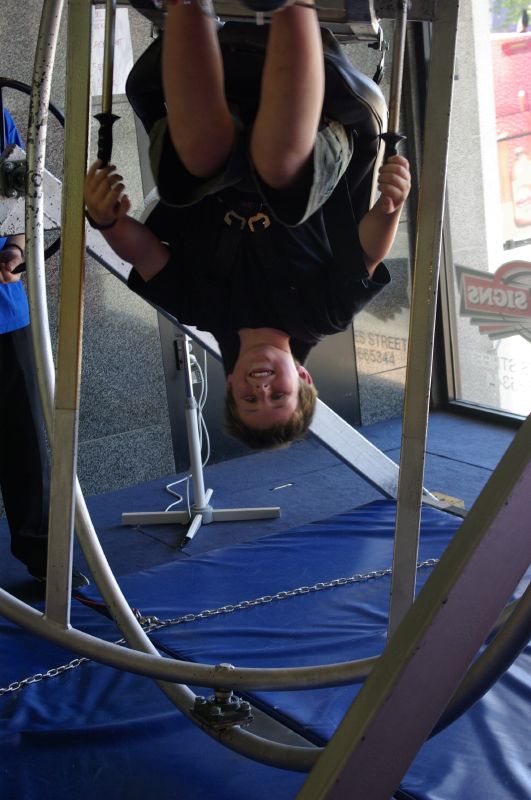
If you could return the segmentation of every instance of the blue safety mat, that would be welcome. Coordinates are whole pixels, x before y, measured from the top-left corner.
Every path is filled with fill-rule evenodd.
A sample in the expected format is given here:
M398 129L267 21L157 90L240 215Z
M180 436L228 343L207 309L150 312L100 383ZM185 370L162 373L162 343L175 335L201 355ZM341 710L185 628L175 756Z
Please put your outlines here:
M167 619L298 588L388 569L392 563L395 505L387 501L377 501L353 512L262 539L254 543L245 543L176 564L156 568L156 581L150 580L149 573L123 577L122 584L130 604L139 607L143 613ZM309 593L285 600L273 600L252 608L172 626L152 636L155 644L169 654L188 661L215 663L229 662L239 666L256 667L306 666L352 660L379 654L385 648L387 612L390 580L388 576ZM249 699L316 744L323 744L329 739L358 689L348 686L302 692L254 693ZM459 518L426 508L423 513L423 533L419 557L421 561L438 557L461 522ZM420 569L418 583L421 587L431 570Z
M95 795L142 797L148 792L159 798L254 800L294 798L305 777L272 769L236 757L183 721L159 690L149 681L90 663L60 678L33 685L8 698L0 698L3 731L0 750L15 797L33 798L19 759L35 759L44 767L53 749L57 753L58 780L82 800ZM381 501L322 522L122 578L120 583L131 605L146 613L169 619L288 590L386 569L391 565L395 507L391 501ZM376 577L310 592L286 599L272 599L252 607L178 624L157 633L153 640L164 651L188 660L210 663L229 662L239 666L288 666L335 662L379 654L384 646L390 577ZM470 798L530 800L528 716L531 705L531 652L526 652L488 695L446 731L425 745L403 783L399 797L415 800L459 800ZM326 743L358 690L355 686L297 692L256 692L249 699L315 743ZM420 561L439 557L460 523L459 519L427 507L423 510ZM75 784L76 777L90 775L90 792ZM426 567L419 570L419 588L431 570ZM108 620L92 623L104 626L108 638ZM41 793L37 796L60 798L64 795ZM2 681L6 673L3 658L0 662ZM216 770L230 779L216 780ZM18 747L24 742L24 757Z
M36 681L18 690L0 695L0 797L4 800L107 800L112 798L174 800L271 800L270 786L278 787L277 800L291 800L305 780L304 775L271 768L245 759L206 736L182 716L151 680L90 661L49 678L38 675L71 662L74 655L0 618L0 689L28 677L38 676ZM74 602L72 609L72 624L83 631L110 641L119 640L114 624L92 610Z

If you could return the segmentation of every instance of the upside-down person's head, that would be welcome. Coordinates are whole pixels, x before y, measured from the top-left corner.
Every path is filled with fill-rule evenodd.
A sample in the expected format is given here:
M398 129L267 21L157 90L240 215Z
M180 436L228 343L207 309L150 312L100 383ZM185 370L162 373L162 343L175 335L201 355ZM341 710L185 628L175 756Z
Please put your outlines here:
M309 372L295 361L290 351L270 344L259 344L240 352L232 373L228 375L225 408L226 427L228 432L254 449L269 449L281 447L304 437L307 432L314 413L317 393Z

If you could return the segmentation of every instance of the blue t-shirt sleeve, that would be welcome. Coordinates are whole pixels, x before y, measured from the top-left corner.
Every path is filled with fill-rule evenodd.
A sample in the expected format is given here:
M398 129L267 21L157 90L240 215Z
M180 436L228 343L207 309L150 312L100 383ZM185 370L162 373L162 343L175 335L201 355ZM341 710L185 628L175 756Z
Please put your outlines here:
M0 334L7 333L25 326L29 324L29 315L28 302L22 282L0 285ZM7 110L3 109L5 140L5 145L14 144L24 147L13 119ZM7 238L0 237L0 250L4 245Z
M8 110L4 108L3 111L3 121L5 137L5 146L12 144L18 145L19 147L23 147L23 144L13 119ZM6 241L6 237L0 237L0 251L4 246Z
M13 119L11 115L7 109L3 109L5 140L5 145L14 144L18 145L19 147L23 147L23 144Z

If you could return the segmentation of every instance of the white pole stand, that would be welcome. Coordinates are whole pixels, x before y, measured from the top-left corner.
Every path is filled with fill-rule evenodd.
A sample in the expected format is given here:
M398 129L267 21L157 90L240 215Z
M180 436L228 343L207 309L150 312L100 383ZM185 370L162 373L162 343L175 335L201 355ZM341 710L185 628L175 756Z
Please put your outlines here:
M187 510L179 511L145 512L127 512L122 514L122 523L128 525L191 524L181 544L181 548L192 540L201 526L215 522L239 521L278 518L281 512L279 507L269 507L214 509L209 502L214 490L210 489L205 491L204 485L199 430L198 405L193 393L193 382L190 355L191 339L186 334L182 334L182 350L186 389L185 414L191 473L194 493L194 502L190 508L190 514Z

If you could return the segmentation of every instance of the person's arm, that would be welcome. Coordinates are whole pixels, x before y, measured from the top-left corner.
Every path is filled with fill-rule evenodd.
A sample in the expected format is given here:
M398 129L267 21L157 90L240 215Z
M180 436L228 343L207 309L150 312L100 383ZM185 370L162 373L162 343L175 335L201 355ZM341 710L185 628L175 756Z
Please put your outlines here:
M359 237L364 252L367 269L370 277L380 262L384 259L391 248L395 238L403 205L410 191L411 181L408 160L399 155L390 157L380 169L378 184L378 188L381 194L378 200L362 219L359 225Z
M6 284L19 282L21 278L21 273L14 274L13 271L25 261L25 235L22 233L7 237L4 247L0 251L0 283ZM14 121L8 110L4 107L3 112L3 120L0 112L0 124L4 124L5 130L5 144L9 146L13 144L23 148L23 144Z
M85 182L84 198L88 213L108 243L117 255L125 261L131 263L144 280L148 281L161 271L169 259L170 251L146 226L129 216L130 202L125 194L121 176L115 173L113 166L102 166L101 161L97 161L89 168Z
M18 282L21 278L21 273L13 274L13 272L25 259L25 238L24 234L16 234L8 237L6 242L2 250L0 250L0 283L6 284Z

